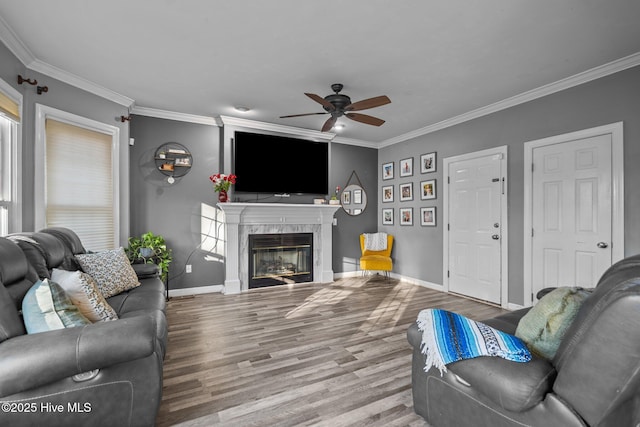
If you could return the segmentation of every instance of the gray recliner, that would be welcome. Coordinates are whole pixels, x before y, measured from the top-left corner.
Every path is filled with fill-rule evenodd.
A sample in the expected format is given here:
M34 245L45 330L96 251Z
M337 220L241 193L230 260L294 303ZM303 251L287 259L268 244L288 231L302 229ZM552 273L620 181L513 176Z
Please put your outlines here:
M132 290L109 298L108 302L118 314L118 320L27 335L20 312L23 296L39 278L48 277L52 268L74 267L71 260L73 248L53 233L37 232L11 236L14 240L0 237L0 400L4 405L0 415L0 425L23 426L37 425L58 426L84 425L101 426L153 426L162 396L162 366L167 337L167 325L165 315L164 287L159 277L140 279L141 285ZM74 250L85 252L81 245ZM72 238L76 234L68 230Z
M518 363L495 357L484 357L459 361L447 366L448 372L442 376L435 367L424 373L425 358L420 349L422 336L415 323L408 329L408 341L413 346L412 383L414 410L434 427L449 426L640 426L640 254L617 262L603 274L594 291L585 301L567 332L553 360L549 361L536 357L529 363ZM519 320L529 309L524 309L482 321L490 326L514 335Z

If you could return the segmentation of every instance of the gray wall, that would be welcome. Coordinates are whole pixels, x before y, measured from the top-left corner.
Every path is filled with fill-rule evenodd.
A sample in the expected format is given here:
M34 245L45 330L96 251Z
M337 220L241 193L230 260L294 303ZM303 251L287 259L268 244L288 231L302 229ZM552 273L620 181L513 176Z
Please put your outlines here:
M361 253L359 242L359 235L364 232L375 232L377 227L377 205L378 201L377 182L377 149L366 148L332 143L331 165L332 171L330 184L332 189L338 186L344 188L354 169L367 195L367 206L361 215L355 216L348 215L343 209L338 210L335 215L338 226L333 228L333 267L334 273L346 273L356 271L359 267L358 263ZM354 176L349 183L358 183Z
M23 231L33 231L35 226L34 221L34 173L35 163L34 152L35 130L35 104L37 103L104 123L118 127L120 131L120 159L121 165L120 188L120 203L122 215L120 219L120 237L121 243L125 243L128 236L129 222L129 188L128 173L129 165L128 150L129 128L127 123L123 123L118 119L122 115L128 115L127 108L123 106L87 92L52 78L27 69L4 45L0 42L0 77L21 92L23 96L22 129L22 224ZM39 85L48 86L48 92L41 95L37 95L35 86L27 84L17 85L17 79L18 73L26 78L36 79Z
M220 169L220 127L134 115L131 122L131 135L135 142L130 151L131 199L131 235L137 236L149 231L164 236L175 257L170 267L170 285L172 289L222 284L224 280L224 265L208 251L201 249L201 219L218 201L208 177ZM192 168L186 175L169 184L166 176L156 169L154 155L157 148L166 142L177 142L185 146L193 156ZM185 264L192 264L192 274L185 274Z
M217 197L208 178L211 174L221 171L230 172L230 167L223 164L222 148L224 144L221 129L217 127L141 116L134 116L131 122L131 135L136 141L130 151L131 199L131 235L138 235L148 231L163 235L173 251L174 259L170 269L170 289L177 289L220 284L224 283L224 266L222 258L200 248L200 235L202 231L215 236L219 230L200 230L204 203L210 209L215 207ZM330 188L337 186L344 187L352 171L356 171L369 195L369 207L359 217L350 217L340 209L336 215L339 224L333 228L333 268L336 273L356 270L352 260L359 258L358 234L375 230L377 198L376 192L377 172L377 149L358 147L332 143L330 149ZM154 155L156 148L166 142L178 142L186 146L193 155L193 166L189 173L172 184L167 183L167 178L155 169ZM313 197L295 196L284 203L311 203ZM192 274L186 274L184 270L187 263L192 265ZM273 203L280 201L271 197L260 201ZM233 201L244 200L232 193Z
M421 154L437 151L437 172L423 175L418 172L410 179L378 180L379 188L390 183L395 184L397 201L397 183L413 181L415 190L420 180L436 178L438 190L442 189L442 160L447 157L504 145L508 146L509 214L509 303L523 304L523 228L524 142L621 121L624 122L625 184L625 256L640 253L640 217L636 214L640 208L640 171L637 165L640 158L640 67L636 67L502 111L379 150L378 169L384 163L394 160L397 169L398 160L413 156L415 164ZM413 202L379 203L379 208L395 207L396 225L389 227L378 226L380 230L396 234L394 271L399 274L441 285L443 276L442 257L443 234L442 213L442 193L433 203L420 202L415 196ZM417 226L410 227L397 225L397 208L412 205L415 213L419 206L436 205L438 220L436 229Z

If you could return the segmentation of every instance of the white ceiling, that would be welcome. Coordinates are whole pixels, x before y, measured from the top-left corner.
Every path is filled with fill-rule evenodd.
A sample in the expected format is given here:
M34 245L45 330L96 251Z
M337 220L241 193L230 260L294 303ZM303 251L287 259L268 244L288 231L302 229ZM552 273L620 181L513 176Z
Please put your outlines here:
M372 0L333 0L311 1L289 0L121 0L99 1L73 0L0 0L0 17L5 21L0 36L28 67L107 89L134 101L135 106L210 117L228 116L318 130L329 116L278 119L282 115L323 111L321 106L305 96L304 91L328 96L331 83L344 83L344 92L354 101L385 94L393 103L363 112L387 120L380 128L340 118L347 127L339 133L340 137L382 144L397 140L423 129L623 58L637 66L640 49L640 0L488 0L478 1ZM241 105L253 109L244 115L232 108Z

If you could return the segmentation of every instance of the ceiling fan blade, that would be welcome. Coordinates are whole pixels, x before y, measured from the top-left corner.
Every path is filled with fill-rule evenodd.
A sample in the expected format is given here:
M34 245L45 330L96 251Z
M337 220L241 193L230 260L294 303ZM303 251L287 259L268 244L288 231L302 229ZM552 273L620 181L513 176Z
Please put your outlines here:
M305 93L305 95L322 105L330 111L334 111L335 109L334 105L332 104L328 101L318 95L309 93Z
M324 124L321 130L322 132L326 132L332 129L332 128L335 124L337 120L337 117L333 116L327 120Z
M305 116L314 115L321 115L330 114L327 112L317 112L315 113L309 113L290 115L281 116L278 118L288 118Z
M358 111L373 108L391 103L391 101L386 95L376 97L367 99L353 103L345 107L345 111Z
M353 120L363 123L376 126L380 126L385 123L385 120L380 119L376 117L358 113L345 113L345 116Z

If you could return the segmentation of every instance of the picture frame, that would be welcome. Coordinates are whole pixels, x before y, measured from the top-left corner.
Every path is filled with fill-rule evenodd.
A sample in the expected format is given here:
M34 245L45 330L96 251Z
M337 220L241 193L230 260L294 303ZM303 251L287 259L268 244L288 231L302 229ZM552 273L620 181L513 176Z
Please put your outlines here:
M393 184L388 186L383 186L382 189L382 202L385 203L393 202L394 200L394 188Z
M344 191L342 194L342 203L343 205L347 205L351 203L351 192L349 191Z
M413 200L413 183L409 182L411 183L407 183L401 184L399 185L400 189L400 201L409 201Z
M436 172L436 152L431 152L433 153L428 153L421 155L420 159L421 169L421 173L427 173Z
M413 157L409 158L408 158L401 160L400 161L400 177L405 177L412 176L413 174Z
M404 226L408 226L413 225L413 208L401 208L400 211L400 225Z
M420 186L421 200L425 200L436 199L437 195L436 194L436 179L421 181Z
M431 226L436 227L436 207L422 207L420 215L421 221L421 226Z
M175 159L175 166L180 166L187 167L191 166L191 159L188 157L179 158L181 157Z
M393 208L386 208L382 209L382 224L385 225L393 225L394 223L393 212Z
M382 180L389 180L394 178L394 162L390 162L382 164Z
M356 204L362 204L362 190L358 189L359 190L353 190L352 194L353 198L353 203Z

